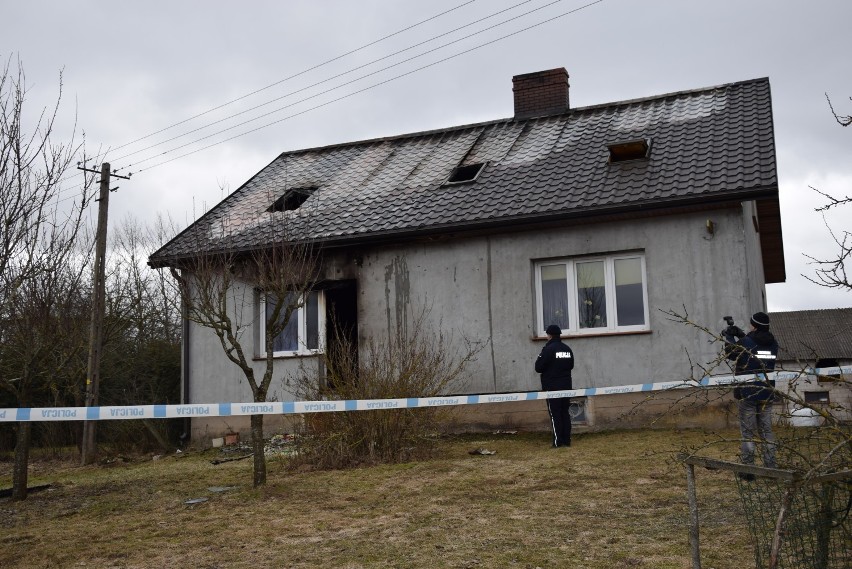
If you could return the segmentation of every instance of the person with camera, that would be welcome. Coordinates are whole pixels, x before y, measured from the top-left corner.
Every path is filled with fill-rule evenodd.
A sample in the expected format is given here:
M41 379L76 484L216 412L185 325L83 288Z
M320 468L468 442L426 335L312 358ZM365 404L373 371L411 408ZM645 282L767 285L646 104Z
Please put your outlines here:
M542 389L548 391L568 390L572 389L572 370L574 366L574 355L570 347L561 341L561 328L555 324L550 324L546 330L548 340L535 362L535 371L540 374ZM553 436L552 448L571 447L571 430L570 397L546 399L548 411L550 416Z
M727 316L728 327L721 333L726 341L725 350L726 358L733 361L735 366L735 375L754 375L754 379L738 383L734 390L734 396L738 403L738 415L741 434L741 463L746 464L753 464L757 441L761 442L763 465L769 468L776 468L774 437L772 430L771 411L774 394L775 381L767 377L767 373L773 371L778 351L778 343L769 329L770 320L765 312L757 312L751 318L751 331L747 334L733 324L733 320ZM753 475L743 473L742 478L753 479Z

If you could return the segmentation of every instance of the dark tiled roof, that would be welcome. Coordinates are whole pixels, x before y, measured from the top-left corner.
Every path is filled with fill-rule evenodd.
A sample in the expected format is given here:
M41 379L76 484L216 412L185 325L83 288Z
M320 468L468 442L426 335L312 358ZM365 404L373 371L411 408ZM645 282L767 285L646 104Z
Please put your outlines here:
M817 359L852 359L852 308L841 308L770 313L771 330L779 344L779 359L787 361L813 362Z
M151 257L153 265L165 265L205 249L249 250L268 243L270 231L285 224L311 239L331 244L344 244L380 238L403 238L426 233L513 225L543 220L598 215L729 200L767 198L777 203L776 165L769 81L758 79L703 89L577 109L559 115L523 120L509 119L427 132L284 153ZM607 144L639 138L651 138L650 159L609 165ZM268 214L266 210L287 188L318 187L318 191L297 211ZM445 181L457 165L488 162L474 182L445 186ZM770 249L781 255L780 218L777 238Z

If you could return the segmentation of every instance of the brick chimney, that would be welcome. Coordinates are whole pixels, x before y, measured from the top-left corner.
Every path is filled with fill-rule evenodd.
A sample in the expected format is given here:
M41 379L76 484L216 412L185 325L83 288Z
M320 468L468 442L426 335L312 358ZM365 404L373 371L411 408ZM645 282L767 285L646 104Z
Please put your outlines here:
M516 119L522 119L563 113L569 110L569 76L565 68L558 68L549 70L513 76L514 108L514 115Z

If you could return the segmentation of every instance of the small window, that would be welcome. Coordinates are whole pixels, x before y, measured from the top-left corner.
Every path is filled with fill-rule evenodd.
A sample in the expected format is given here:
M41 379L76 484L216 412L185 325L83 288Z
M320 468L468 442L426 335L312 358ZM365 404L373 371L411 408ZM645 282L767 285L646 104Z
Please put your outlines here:
M649 325L644 254L624 254L599 257L542 261L535 264L535 279L537 290L537 334L543 336L546 326L556 324L567 333L579 334L609 332L643 331L649 329Z
M587 397L577 397L571 399L569 407L569 412L572 424L588 424L588 419L586 409Z
M816 361L815 368L820 371L820 375L818 377L818 382L832 382L843 379L843 375L839 373L827 374L822 371L827 368L839 368L840 366L838 360L833 358L824 358Z
M269 212L279 212L296 210L316 191L317 187L308 187L304 188L297 188L289 189L272 204L266 211Z
M830 405L829 391L813 391L807 392L807 390L804 394L804 402L813 405Z
M478 176L484 167L486 163L477 163L464 166L457 166L452 172L446 183L447 184L454 184L465 183L475 181Z
M273 356L280 357L315 354L321 353L324 348L325 315L324 304L324 295L322 291L312 291L303 299L289 295L284 304L302 304L291 315L289 320L283 330L273 341ZM258 354L263 355L266 333L266 322L274 309L274 303L261 296L259 310L259 321L260 329Z
M650 148L650 139L644 138L615 143L608 145L609 153L609 163L615 163L649 158Z

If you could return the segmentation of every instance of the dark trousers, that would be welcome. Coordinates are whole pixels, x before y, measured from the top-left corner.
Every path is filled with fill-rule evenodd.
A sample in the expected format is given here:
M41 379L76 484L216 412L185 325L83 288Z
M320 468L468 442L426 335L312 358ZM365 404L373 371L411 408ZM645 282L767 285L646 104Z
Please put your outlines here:
M571 438L570 398L566 397L562 398L547 399L547 406L551 421L553 436L553 446L570 446Z

